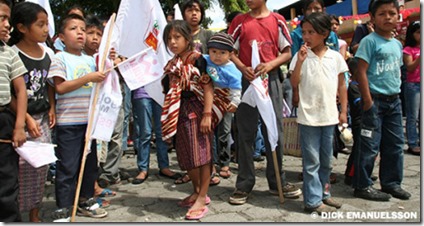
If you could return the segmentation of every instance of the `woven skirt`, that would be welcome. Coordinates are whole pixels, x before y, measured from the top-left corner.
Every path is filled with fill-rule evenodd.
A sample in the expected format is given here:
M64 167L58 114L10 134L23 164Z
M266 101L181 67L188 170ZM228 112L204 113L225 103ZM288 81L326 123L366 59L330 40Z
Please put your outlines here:
M204 134L200 132L200 126L202 115L204 105L195 97L191 97L189 98L181 98L181 102L176 135L176 152L179 165L182 170L190 170L201 166L210 163L212 159L212 143L213 133Z

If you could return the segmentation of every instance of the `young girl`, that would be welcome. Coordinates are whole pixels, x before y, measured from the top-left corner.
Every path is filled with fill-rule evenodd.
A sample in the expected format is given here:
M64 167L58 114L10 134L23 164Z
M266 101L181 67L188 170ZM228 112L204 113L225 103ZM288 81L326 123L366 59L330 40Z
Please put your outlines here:
M175 54L174 58L170 60L164 68L166 76L162 82L166 95L161 119L162 123L162 136L165 141L169 141L172 136L176 135L176 147L178 163L182 170L187 170L193 185L193 193L178 203L179 206L187 207L191 207L185 217L190 220L194 220L202 218L208 211L207 205L211 201L207 195L211 173L212 149L212 123L216 124L216 120L213 119L212 104L214 95L212 82L206 71L206 61L199 52L193 50L194 45L192 41L191 30L187 22L179 20L175 20L168 24L165 28L163 39L170 51Z
M417 140L419 140L419 137L417 133L417 123L420 110L420 80L421 76L420 69L420 21L415 21L409 25L407 30L405 44L403 51L403 59L404 63L407 68L407 73L405 94L406 104L406 128L408 147L409 145L408 152L415 155L420 155L420 148L417 144Z
M55 123L55 112L54 89L47 82L47 76L51 61L50 56L54 54L52 50L40 44L46 41L48 34L48 18L47 13L44 8L37 4L29 2L24 2L16 5L12 12L11 19L12 26L14 28L9 42L18 53L25 66L28 71L24 76L27 88L28 102L28 107L26 116L27 134L27 140L38 141L38 142L51 143L51 130ZM48 165L36 169L20 157L19 166L19 202L21 211L29 211L29 220L32 222L41 222L38 215L44 192L44 186L46 179Z
M347 96L344 78L344 72L349 71L346 63L340 53L329 48L325 44L331 30L331 20L329 16L324 13L319 12L308 15L301 23L303 32L302 35L304 42L299 51L293 58L289 68L292 72L291 79L291 84L295 87L299 86L299 97L298 120L301 136L301 141L304 181L303 186L305 211L318 213L334 211L333 207L340 208L342 205L331 198L329 178L331 170L331 164L333 149L332 143L335 125L347 122ZM336 103L338 93L341 109L340 116Z

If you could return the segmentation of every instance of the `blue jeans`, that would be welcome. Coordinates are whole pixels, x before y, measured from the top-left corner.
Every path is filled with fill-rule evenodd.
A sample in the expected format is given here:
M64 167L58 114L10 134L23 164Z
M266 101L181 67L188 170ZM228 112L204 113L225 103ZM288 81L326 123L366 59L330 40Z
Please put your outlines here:
M133 99L133 113L134 119L138 126L139 138L137 141L138 142L137 149L138 152L137 157L137 163L139 171L144 171L148 172L149 167L150 155L150 150L151 146L150 142L152 137L152 129L154 129L156 139L156 143L157 159L159 169L169 168L168 149L168 145L162 140L161 119L162 107L151 98L141 98L139 99ZM153 119L153 125L151 124Z
M128 144L127 146L128 136L128 128L130 120L131 112L131 91L126 84L123 85L124 89L124 93L125 93L123 101L124 109L124 117L123 126L122 145L122 150L128 150Z
M406 83L405 97L406 105L406 128L407 140L409 148L413 148L418 146L417 143L418 138L419 140L419 135L417 131L417 127L420 109L420 83Z
M382 188L391 189L400 187L403 177L403 166L404 156L403 149L404 141L402 121L401 102L399 98L392 100L386 100L373 98L374 103L372 107L362 113L360 137L360 148L355 158L355 171L353 179L353 187L359 189L365 188L373 184L371 176L377 154L380 150L380 164L379 177Z
M323 200L330 198L331 196L329 189L330 189L329 177L332 169L333 139L335 125L327 126L318 126L318 127L303 125L299 124L300 132L300 138L302 154L303 174L303 183L304 203L306 208L314 208L320 206Z
M255 143L255 147L253 155L255 157L260 157L262 153L265 153L265 144L263 136L261 130L262 123L260 119L258 121L258 130L256 136Z

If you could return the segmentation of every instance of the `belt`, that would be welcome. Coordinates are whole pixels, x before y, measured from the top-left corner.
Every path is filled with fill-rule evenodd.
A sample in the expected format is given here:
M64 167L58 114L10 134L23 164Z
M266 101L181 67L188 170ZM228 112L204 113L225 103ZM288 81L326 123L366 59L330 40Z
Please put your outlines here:
M398 94L390 95L376 94L372 94L370 95L374 98L372 99L376 99L388 102L392 102L400 97L399 96Z

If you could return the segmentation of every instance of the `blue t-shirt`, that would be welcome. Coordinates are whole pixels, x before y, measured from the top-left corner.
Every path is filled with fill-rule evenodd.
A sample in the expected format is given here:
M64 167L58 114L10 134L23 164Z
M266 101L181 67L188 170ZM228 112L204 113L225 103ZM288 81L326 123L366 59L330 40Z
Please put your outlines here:
M227 64L218 66L211 61L209 55L203 55L203 56L207 62L207 67L206 71L213 81L215 86L222 88L237 89L241 89L241 82L242 74L237 68L234 63L230 61Z
M401 79L401 72L400 68L403 64L402 51L402 44L397 39L393 38L387 39L379 35L375 31L362 39L357 50L355 57L366 61L369 65L367 72L370 92L373 94L377 94L392 95L400 93Z
M302 37L302 30L301 26L299 26L294 30L290 33L290 35L292 40L292 44L291 49L292 57L297 53L301 46L302 45L304 44ZM326 41L326 45L331 49L337 51L339 51L339 44L337 35L332 31L331 31L329 36L327 40Z

